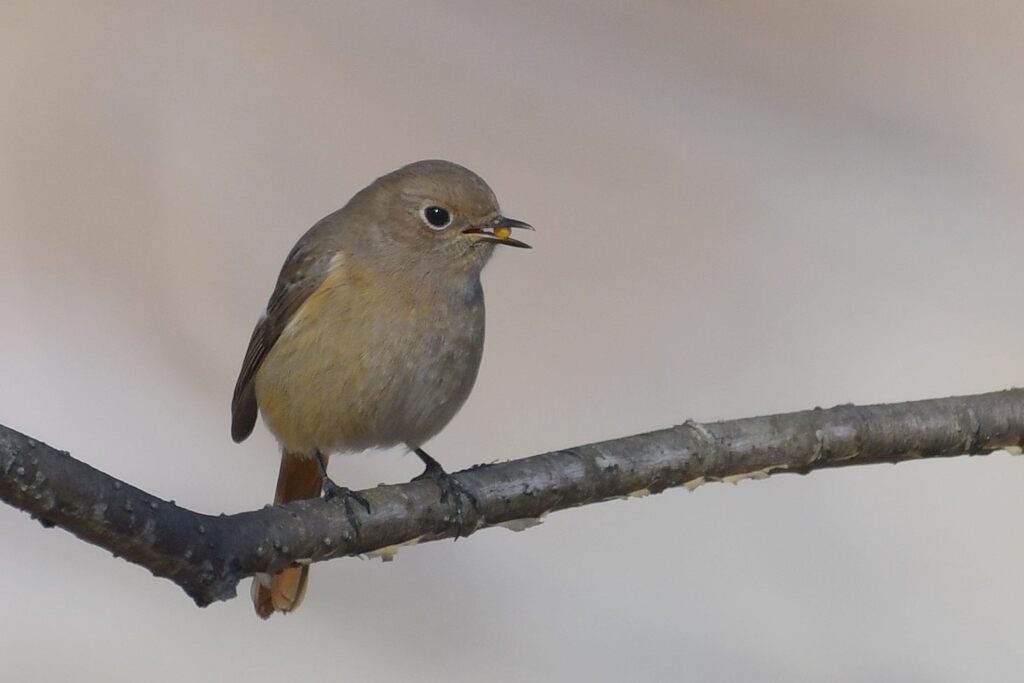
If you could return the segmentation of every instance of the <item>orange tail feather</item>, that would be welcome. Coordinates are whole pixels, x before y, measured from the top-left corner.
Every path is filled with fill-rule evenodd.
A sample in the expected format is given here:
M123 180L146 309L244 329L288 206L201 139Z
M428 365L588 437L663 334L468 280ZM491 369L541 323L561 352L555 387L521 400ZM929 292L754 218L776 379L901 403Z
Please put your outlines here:
M309 565L290 567L271 577L267 586L265 575L262 581L259 577L253 579L251 593L256 612L262 618L266 619L276 611L286 613L298 608L304 597L308 579ZM295 500L318 497L321 493L322 481L319 465L315 459L304 455L284 452L282 456L274 503L279 504Z

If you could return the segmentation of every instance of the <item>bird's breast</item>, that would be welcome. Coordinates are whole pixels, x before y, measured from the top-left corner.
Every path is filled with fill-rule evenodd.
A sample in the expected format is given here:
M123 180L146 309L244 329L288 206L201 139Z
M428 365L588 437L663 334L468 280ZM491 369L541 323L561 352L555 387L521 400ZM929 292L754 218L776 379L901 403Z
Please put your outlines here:
M426 286L346 266L331 273L317 291L300 307L264 361L256 377L257 399L265 421L285 447L302 452L352 450L406 443L418 447L447 424L466 400L476 378L482 353L484 330L484 304L478 281L447 287Z

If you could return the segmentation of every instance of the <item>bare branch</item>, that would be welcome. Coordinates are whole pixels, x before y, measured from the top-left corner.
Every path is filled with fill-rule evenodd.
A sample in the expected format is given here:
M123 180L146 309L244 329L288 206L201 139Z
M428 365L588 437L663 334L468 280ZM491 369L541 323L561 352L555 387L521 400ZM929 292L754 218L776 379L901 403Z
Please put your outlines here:
M457 476L478 498L482 515L466 510L470 527L528 523L554 511L630 495L657 493L669 487L784 472L808 473L814 469L969 454L986 454L1003 448L1018 452L1024 436L1024 390L1016 389L979 395L860 407L853 405L703 424L690 421L672 428L571 448L508 462L475 467ZM239 580L260 572L275 572L293 563L380 551L385 554L398 545L454 536L456 528L451 509L440 504L434 483L423 481L378 487L361 492L371 502L372 514L355 509L360 534L356 534L341 503L310 500L231 515L211 516L187 510L120 481L34 439L0 425L0 499L33 515L46 526L56 525L178 584L200 606L234 597Z

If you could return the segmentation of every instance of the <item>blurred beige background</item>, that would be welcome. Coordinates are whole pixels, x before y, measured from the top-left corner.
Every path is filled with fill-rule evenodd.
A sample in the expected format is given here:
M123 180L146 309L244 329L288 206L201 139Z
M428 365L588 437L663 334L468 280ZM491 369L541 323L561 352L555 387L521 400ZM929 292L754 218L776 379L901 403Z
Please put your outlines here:
M240 447L230 442L228 404L240 358L285 254L302 231L376 176L419 158L445 157L468 165L492 183L507 213L537 225L533 252L501 253L486 271L489 339L478 387L463 412L428 448L452 469L699 419L714 420L849 402L882 402L993 390L1024 382L1021 255L1024 250L1024 8L1013 2L776 2L50 3L6 1L0 13L0 420L158 495L209 513L257 508L272 497L278 456L265 428ZM469 540L407 549L391 564L353 558L316 566L306 606L294 616L259 622L246 596L199 611L173 585L9 508L0 508L0 637L5 681L381 680L1012 681L1021 672L1023 460L1000 456L846 470L681 491L561 513L525 534L490 529ZM359 486L410 478L420 470L416 459L377 453L332 461L335 478Z

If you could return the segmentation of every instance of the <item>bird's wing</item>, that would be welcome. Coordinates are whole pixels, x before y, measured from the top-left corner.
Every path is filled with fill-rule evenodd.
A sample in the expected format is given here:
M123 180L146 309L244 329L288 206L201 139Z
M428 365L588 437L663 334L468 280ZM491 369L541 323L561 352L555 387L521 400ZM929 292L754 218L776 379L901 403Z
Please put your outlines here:
M258 409L254 386L254 377L261 364L297 310L321 285L330 269L335 251L326 247L316 231L312 231L296 244L283 265L276 287L268 303L265 315L261 317L252 334L235 387L232 402L232 419L231 434L235 442L241 442L251 434L255 424Z

